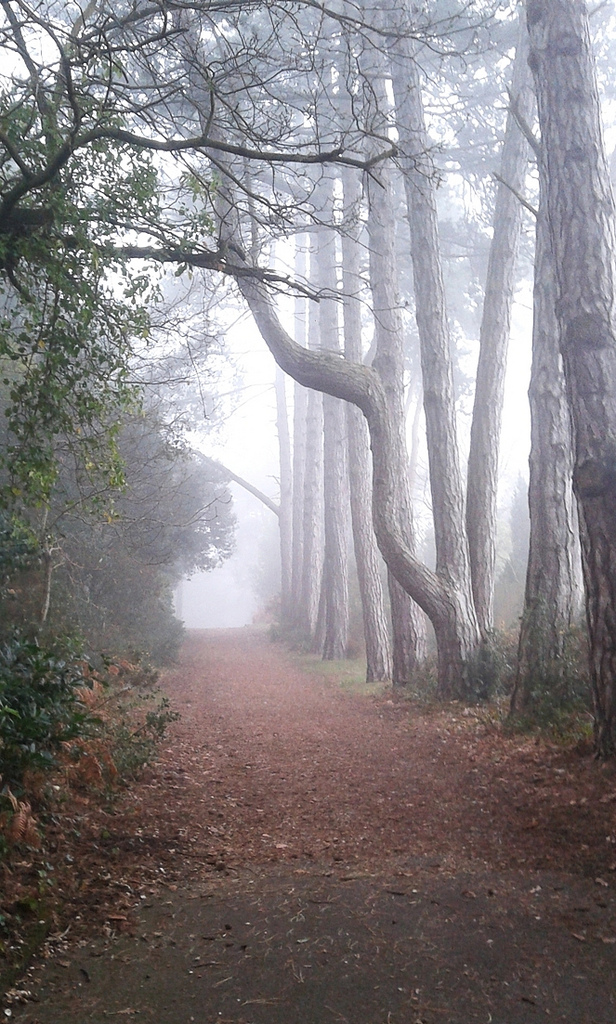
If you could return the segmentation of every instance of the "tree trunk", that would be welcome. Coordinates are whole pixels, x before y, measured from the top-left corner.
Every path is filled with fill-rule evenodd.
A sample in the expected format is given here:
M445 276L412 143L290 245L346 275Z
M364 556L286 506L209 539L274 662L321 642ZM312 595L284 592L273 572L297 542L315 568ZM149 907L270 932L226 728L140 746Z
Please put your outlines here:
M303 538L303 555L301 597L298 619L299 629L305 640L313 641L317 624L323 564L323 395L312 390L308 392L306 422L306 434L302 532ZM315 355L318 348L318 312L313 302L308 310L308 350Z
M368 207L369 271L374 327L375 354L371 363L381 378L389 404L398 492L396 498L399 519L409 550L415 550L412 510L408 470L409 462L406 441L406 421L404 395L404 342L400 308L396 247L396 223L392 193L391 170L388 164L381 164L366 180ZM392 680L395 685L405 685L410 681L425 647L423 624L414 603L390 571L388 581L392 621L393 649ZM388 102L385 87L384 59L380 50L363 51L359 65L376 107L371 127L374 132L383 133L387 130L386 114Z
M464 697L467 681L466 674L456 675L444 667L454 659L469 660L480 645L481 637L473 599L464 513L464 498L457 442L451 356L442 273L434 185L435 171L429 153L430 143L425 126L419 71L407 42L398 45L392 72L411 239L411 251L423 380L425 417L436 548L436 573L447 581L455 598L455 621L433 621L439 654L439 694L443 697Z
M324 561L322 583L325 592L326 606L325 631L323 650L323 660L338 660L346 658L349 620L348 570L349 524L349 498L346 418L344 406L338 398L324 395Z
M558 342L559 334L556 312L556 277L547 224L545 205L542 198L537 226L534 280L533 354L529 395L531 422L530 480L529 486L530 540L524 604L520 635L516 679L511 705L512 712L519 714L528 708L538 696L537 688L545 690L558 684L563 670L563 655L567 631L572 623L577 602L579 550L575 535L577 527L572 488L573 451L570 420Z
M297 614L300 606L303 553L303 531L302 527L306 457L306 422L308 399L308 392L299 384L295 382L293 409L293 467L292 558L292 579L291 586L293 614L293 623L297 626ZM298 296L295 301L295 340L299 345L307 346L307 300ZM295 264L297 280L307 279L307 239L303 236L297 240Z
M356 406L348 404L346 409L348 435L350 502L354 548L362 610L366 657L366 682L390 680L392 672L389 634L380 569L381 561L372 524L371 467L368 430L363 416ZM350 221L342 235L343 298L344 320L344 349L347 360L360 364L362 360L361 341L360 262L358 206L361 198L361 188L355 175L348 170L344 176L344 188L345 218Z
M545 167L547 217L556 269L558 322L568 401L574 428L574 489L578 504L590 645L591 677L595 707L595 739L598 754L605 757L616 754L616 438L616 336L614 254L616 237L614 203L603 141L598 93L585 4L579 0L527 0L527 18L530 35L530 63L535 79Z
M480 627L484 636L492 629L496 548L498 469L503 400L518 247L522 220L522 207L516 195L522 192L528 164L528 143L515 117L517 113L530 122L534 100L530 70L528 66L528 39L525 21L522 16L510 93L511 105L507 119L493 221L493 231L485 289L468 464L466 520L474 600Z
M397 509L398 477L395 457L396 447L387 398L380 378L372 367L351 363L332 353L309 351L295 344L281 324L269 296L260 282L243 275L238 280L238 285L251 310L261 334L276 360L286 372L307 387L328 393L357 405L367 418L373 455L373 519L378 545L388 566L400 584L420 606L432 622L439 642L439 688L443 694L464 690L469 668L479 642L479 632L470 628L465 596L447 577L433 572L417 559L404 538Z
M237 285L249 306L261 334L281 368L302 385L357 404L367 418L373 452L373 518L378 544L389 568L403 588L422 607L434 625L439 647L439 688L443 696L463 692L469 666L479 642L479 632L473 607L471 589L459 561L468 562L461 501L459 515L444 509L445 521L453 519L460 528L449 552L447 531L439 530L439 571L435 573L417 560L404 535L397 500L399 479L396 438L391 422L387 397L377 373L370 367L350 364L335 353L309 351L296 344L282 326L263 284L242 271L251 265L243 256L238 207L233 206L234 174L226 169L224 159L217 153L216 164L223 177L216 204L221 249L227 251L232 247L234 264L238 267ZM427 411L435 392L435 407L427 418L432 424L435 412L441 405L438 382L430 372L432 359L439 362L428 343L423 359L425 383L429 385L425 403ZM457 498L456 483L459 478L459 466L452 464L453 476L446 475L454 488L445 486L446 497ZM446 468L451 462L451 426L447 416L443 433L447 441ZM311 490L306 464L306 494L314 501L318 493L317 485ZM307 588L302 586L302 603L311 617ZM319 517L315 509L309 515L306 506L305 519L316 525ZM440 434L428 427L428 435L432 449ZM318 447L309 448L308 461L318 462ZM304 569L309 562L305 541ZM423 151L423 134L419 140L419 156ZM409 121L410 135L414 136L413 127ZM449 367L448 352L444 363ZM309 575L304 571L303 584Z
M322 584L324 595L324 629L322 653L325 660L345 659L348 639L348 490L346 416L343 402L327 394L323 400L324 454L324 558ZM336 234L332 231L318 233L315 252L316 274L315 284L321 294L337 290ZM321 297L318 310L320 339L320 347L327 352L341 352L341 343L338 320L338 304L335 298ZM319 190L324 209L317 211L331 219L333 211L333 190L331 182L325 180Z
M413 499L413 494L417 484L420 443L420 429L423 412L423 389L419 383L417 396L412 396L412 399L415 403L411 423L411 444L409 458L408 474L411 497L411 502ZM407 420L411 404L407 395ZM409 396L412 390L409 387Z
M303 546L303 557L301 599L298 620L300 630L306 639L312 637L316 626L323 560L322 555L322 516L323 512L322 493L323 471L323 410L322 395L317 392L311 392L308 396L306 423L306 452L304 485Z
M292 616L291 590L293 491L291 449L284 373L276 364L275 390L276 394L276 422L278 438L280 483L279 528L281 563L281 623L286 624L290 623Z

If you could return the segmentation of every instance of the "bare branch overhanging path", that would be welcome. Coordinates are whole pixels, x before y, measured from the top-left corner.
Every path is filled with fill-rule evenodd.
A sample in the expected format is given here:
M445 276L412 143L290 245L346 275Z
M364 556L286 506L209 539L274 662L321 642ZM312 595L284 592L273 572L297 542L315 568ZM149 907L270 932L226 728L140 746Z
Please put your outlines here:
M460 705L426 715L389 696L369 697L343 692L316 670L303 668L256 630L192 631L179 667L166 675L165 686L183 715L157 766L110 821L107 853L100 870L117 879L117 906L105 909L106 924L51 959L41 974L38 1003L14 1009L13 1019L26 1024L98 1024L122 1016L165 1024L222 1021L232 1024L369 1024L529 1022L548 1012L555 1020L614 1024L616 977L616 847L605 838L616 833L614 773L589 760L502 736ZM113 860L121 860L124 891Z

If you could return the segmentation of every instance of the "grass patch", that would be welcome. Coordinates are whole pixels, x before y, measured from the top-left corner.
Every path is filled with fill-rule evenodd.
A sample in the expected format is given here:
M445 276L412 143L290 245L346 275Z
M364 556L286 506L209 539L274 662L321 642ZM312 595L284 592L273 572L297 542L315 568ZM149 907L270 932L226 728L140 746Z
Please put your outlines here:
M366 696L381 694L388 688L389 684L377 682L373 683L366 683L366 659L349 659L333 661L325 661L313 654L290 653L295 663L304 673L328 682L345 692Z

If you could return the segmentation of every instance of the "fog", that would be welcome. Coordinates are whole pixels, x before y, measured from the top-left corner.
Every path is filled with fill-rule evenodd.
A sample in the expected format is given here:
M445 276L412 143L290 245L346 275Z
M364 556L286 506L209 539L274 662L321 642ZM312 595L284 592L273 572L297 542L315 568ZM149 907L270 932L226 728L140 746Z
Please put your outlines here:
M278 590L279 561L277 547L277 519L272 513L237 485L232 483L235 513L238 521L235 550L232 555L220 568L196 574L191 578L183 581L176 593L176 613L188 628L218 628L237 627L250 624L262 614L263 607ZM270 492L276 498L275 485L270 480Z
M176 592L176 613L188 628L231 628L250 624L268 617L268 607L279 588L278 524L276 516L254 497L232 482L233 508L237 521L235 549L231 557L219 568L185 579ZM254 485L275 501L279 499L278 476L278 450L274 386L275 364L260 335L250 320L244 316L228 334L227 343L241 381L235 406L216 435L191 438L191 443ZM501 456L499 547L508 549L508 511L515 484L520 474L526 478L530 437L529 411L526 396L530 370L531 303L530 286L526 283L519 289L512 319L512 335L506 385ZM430 528L429 508L417 494L417 517ZM465 429L471 419L462 412L460 419L461 441L464 452ZM287 397L290 418L292 413L292 382L287 381ZM421 488L424 497L430 496L427 481ZM423 472L427 472L427 458L423 458Z
M233 497L233 508L237 521L235 549L232 555L220 568L197 574L183 581L176 593L176 613L188 628L216 628L237 627L251 623L278 589L279 565L277 517L256 498L234 482L229 487ZM242 378L233 410L215 435L191 438L191 443L252 484L275 501L279 500L275 395L274 390L275 364L252 320L244 315L228 333L226 343L232 356L234 369Z
M183 581L176 596L176 613L188 628L206 628L237 627L246 625L252 622L257 610L257 599L253 592L237 578L235 571L236 567L232 562L208 573L201 573L188 580Z

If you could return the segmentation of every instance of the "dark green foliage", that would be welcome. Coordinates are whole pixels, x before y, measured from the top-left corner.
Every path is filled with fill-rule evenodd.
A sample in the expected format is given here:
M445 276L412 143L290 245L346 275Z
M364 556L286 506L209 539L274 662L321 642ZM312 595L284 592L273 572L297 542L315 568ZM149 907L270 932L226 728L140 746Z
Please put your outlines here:
M478 703L485 702L503 695L511 690L517 652L517 634L492 631L476 652L474 657L468 664L465 697L469 703Z
M24 571L37 563L38 555L38 544L36 538L28 524L15 513L0 508L0 599L11 595L6 592L10 590L10 582L18 572Z
M3 784L19 793L27 770L45 769L54 765L54 755L63 743L84 733L89 715L76 697L75 688L84 683L82 658L78 646L69 641L56 641L46 647L18 633L0 644L0 774Z
M56 528L62 555L54 575L49 623L58 629L78 628L92 649L105 651L113 656L138 650L141 656L157 664L172 662L183 637L183 628L173 614L173 588L185 574L219 565L232 551L234 523L229 492L210 462L178 444L155 416L144 412L126 421L118 435L118 446L125 468L125 486L113 497L113 514L83 517L79 504L73 500L78 493L73 476L68 473L61 478L65 493L58 497L60 513Z
M269 628L269 636L271 641L275 643L282 643L291 651L301 654L308 654L312 652L314 647L312 638L299 628L293 625L283 626L278 622L274 622Z
M118 702L117 713L111 724L105 726L104 733L114 765L117 770L120 781L126 782L134 778L145 766L151 762L160 743L166 735L169 725L178 720L179 714L171 709L169 699L152 690L147 690Z
M437 660L435 653L431 653L417 665L412 677L405 687L397 689L397 694L427 709L437 702L438 672Z
M0 374L5 418L0 466L5 468L1 498L22 498L24 502L47 501L59 471L61 458L71 456L84 478L114 486L122 481L122 467L115 442L118 416L137 399L129 378L129 357L136 338L146 337L150 325L144 302L154 294L157 278L139 273L128 276L124 263L110 254L114 218L153 211L157 179L146 157L139 165L124 161L121 149L107 146L85 157L76 156L70 172L64 171L38 198L50 212L51 221L46 230L7 235L0 230L0 289ZM115 196L115 214L101 224L103 193Z
M232 552L234 523L229 492L219 470L210 461L182 446L157 417L145 411L126 418L117 432L117 450L123 465L124 487L107 489L104 505L96 506L97 491L80 479L73 462L62 457L47 507L22 510L23 521L4 515L14 534L6 530L6 556L0 534L0 556L6 567L0 598L0 637L16 625L35 634L40 627L45 594L45 553L49 550L52 568L50 609L45 624L46 631L78 631L91 649L117 656L137 651L156 664L172 662L183 637L183 628L173 613L173 589L184 574L218 565Z
M582 721L582 733L591 727L592 699L589 677L588 658L588 639L586 630L581 626L571 626L562 638L562 652L560 657L547 664L537 665L531 677L528 701L522 713L510 716L509 727L524 730L540 729L558 738L565 738L578 732Z

